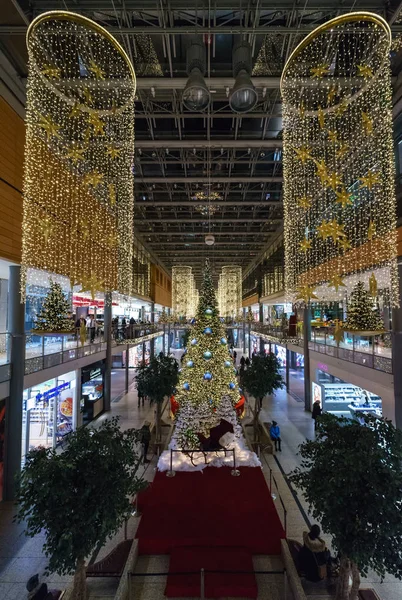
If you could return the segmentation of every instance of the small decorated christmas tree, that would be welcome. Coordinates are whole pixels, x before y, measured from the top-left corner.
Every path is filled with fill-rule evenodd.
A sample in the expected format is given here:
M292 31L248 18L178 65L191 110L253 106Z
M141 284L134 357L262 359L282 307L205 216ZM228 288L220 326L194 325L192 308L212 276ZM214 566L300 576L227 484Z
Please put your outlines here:
M365 288L363 282L359 281L352 292L350 297L347 314L347 319L344 325L344 330L348 331L369 332L384 331L384 324L375 307L373 299Z
M168 321L168 315L166 314L165 307L163 307L162 312L159 319L159 323L164 324L166 324Z
M41 310L36 318L33 329L35 331L41 331L49 333L69 333L73 331L74 327L74 321L67 316L70 310L70 305L64 294L60 284L50 280L50 289L45 299Z
M246 320L248 323L252 323L255 322L254 316L252 312L251 306L249 306L248 309L246 316Z

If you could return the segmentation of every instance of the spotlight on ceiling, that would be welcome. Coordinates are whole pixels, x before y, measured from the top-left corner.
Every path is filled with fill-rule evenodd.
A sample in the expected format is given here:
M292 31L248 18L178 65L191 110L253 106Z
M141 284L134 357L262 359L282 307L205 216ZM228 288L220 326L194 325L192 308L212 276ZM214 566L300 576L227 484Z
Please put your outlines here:
M189 76L183 92L183 102L186 108L190 111L204 111L209 106L210 100L210 93L207 87L204 79L205 65L205 47L201 40L200 36L194 36L191 40L190 45L187 51L187 72Z
M215 241L215 239L213 235L211 234L209 234L205 236L205 244L209 246L210 246L214 245Z
M258 101L258 94L250 78L251 68L251 48L248 42L243 41L234 48L233 57L233 74L235 78L235 83L229 97L229 103L232 110L238 113L245 113L251 111Z

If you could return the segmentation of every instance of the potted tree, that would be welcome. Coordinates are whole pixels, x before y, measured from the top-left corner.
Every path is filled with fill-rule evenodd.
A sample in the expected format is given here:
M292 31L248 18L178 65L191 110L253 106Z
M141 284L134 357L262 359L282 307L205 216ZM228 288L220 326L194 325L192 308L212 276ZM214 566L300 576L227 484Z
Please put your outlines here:
M255 406L253 424L254 422L254 433L255 439L257 439L259 430L258 424L260 411L261 411L263 398L267 395L271 394L277 389L284 387L284 381L280 372L281 365L275 354L271 353L261 353L254 356L251 364L244 372L242 378L242 385L247 392L254 397L256 401Z
M140 460L138 450L138 432L134 430L120 431L117 418L105 421L98 429L80 428L71 435L68 447L64 452L58 453L54 449L38 448L28 453L19 481L17 500L19 507L15 520L26 522L26 536L33 537L44 530L46 538L43 550L49 560L47 571L60 574L74 574L72 600L86 600L86 559L109 538L115 534L132 512L131 498L144 486L143 480L135 475Z
M402 580L402 520L399 512L402 502L402 432L394 427L391 422L372 416L365 416L363 425L357 421L326 414L321 417L315 440L308 440L300 446L301 466L292 472L289 478L304 494L314 518L320 521L324 532L332 535L332 546L340 557L340 573L337 584L336 600L357 600L361 574L366 575L370 568L382 577L388 572Z
M145 396L149 397L150 401L156 403L156 441L161 441L161 410L163 401L166 396L170 397L178 381L178 365L175 359L169 356L160 356L156 357L152 357L148 365L141 364L136 377L137 387Z

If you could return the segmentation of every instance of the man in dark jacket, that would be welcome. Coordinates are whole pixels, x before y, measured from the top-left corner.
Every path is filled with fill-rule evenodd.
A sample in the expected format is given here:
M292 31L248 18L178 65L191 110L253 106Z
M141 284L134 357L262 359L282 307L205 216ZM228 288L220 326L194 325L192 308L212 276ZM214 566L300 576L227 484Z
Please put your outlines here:
M143 448L143 460L144 464L149 462L147 458L147 456L150 440L151 440L150 423L149 421L145 421L144 424L140 430L141 437L141 441Z

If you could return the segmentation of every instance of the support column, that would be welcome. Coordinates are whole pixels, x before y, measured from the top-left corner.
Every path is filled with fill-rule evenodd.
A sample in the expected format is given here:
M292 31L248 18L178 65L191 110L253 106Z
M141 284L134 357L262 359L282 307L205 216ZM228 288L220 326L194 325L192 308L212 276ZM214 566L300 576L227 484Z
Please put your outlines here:
M263 304L260 304L259 307L259 323L262 324L263 324L264 315L263 314ZM264 353L264 341L260 336L260 352Z
M310 367L309 346L309 342L311 338L311 315L310 302L304 307L303 324L303 331L304 353L304 395L305 411L311 411L311 388Z
M21 266L10 266L9 271L8 294L8 328L11 335L10 350L11 373L9 397L6 401L6 418L4 460L4 487L3 500L11 500L15 499L15 476L21 469L22 424L23 410L23 396L25 361L25 343L24 326L25 304L21 302L20 286Z
M126 347L126 351L125 370L125 393L128 393L129 389L129 357L130 345L127 345Z
M288 393L289 391L289 372L290 368L291 352L287 347L286 349L286 362L285 379L286 389Z
M105 412L110 411L111 405L111 381L112 359L112 292L106 292L105 295L104 318L104 337L106 344L105 378L104 395L104 408Z
M243 353L246 354L246 324L245 320L246 316L246 308L243 308Z
M402 355L402 305L401 307L392 309L392 357L393 371L394 387L395 409L395 421L396 427L402 429L402 370L400 367L400 359ZM398 264L399 288L399 299L402 300L402 258L398 257Z
M152 338L150 342L150 354L151 358L154 357L155 353L155 338ZM154 324L155 322L155 304L153 301L151 304L151 323Z
M144 322L145 322L145 306L143 306L145 305L141 306L141 318L140 320Z

